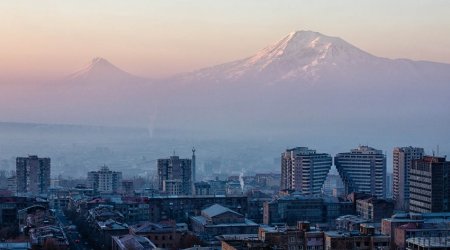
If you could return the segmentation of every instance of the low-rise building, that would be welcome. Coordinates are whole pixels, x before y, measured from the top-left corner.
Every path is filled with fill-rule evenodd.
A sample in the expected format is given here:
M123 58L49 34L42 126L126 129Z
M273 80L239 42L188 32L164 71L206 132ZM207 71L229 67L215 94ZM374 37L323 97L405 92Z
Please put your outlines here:
M272 249L303 249L320 250L324 249L323 232L314 229L310 227L310 223L306 221L298 222L296 227L283 227L277 226L273 227L267 226L260 226L258 235L259 239Z
M263 223L268 225L283 224L287 224L290 226L295 226L298 221L308 221L312 223L326 223L332 225L334 224L337 217L347 214L353 214L354 212L352 203L348 201L342 201L335 197L318 197L320 196L303 195L297 192L292 193L292 194L284 196L280 198L264 204L264 214Z
M129 234L126 235L116 236L112 236L112 250L127 250L131 249L136 250L150 250L158 248L147 238L146 237Z
M0 228L6 228L7 226L16 225L18 224L18 211L31 206L35 205L39 205L48 208L49 206L48 202L44 200L40 200L35 198L21 197L0 197Z
M153 242L155 246L160 248L179 249L183 238L187 233L187 224L183 223L177 223L173 222L165 222L157 223L145 222L134 225L130 227L130 233L134 235L144 236Z
M241 214L218 204L215 204L203 210L202 211L200 216L191 216L191 223L193 232L201 236L205 235L210 236L214 236L226 234L256 234L258 231L259 225L250 220L247 219Z
M124 223L121 223L111 219L109 219L105 221L97 221L95 227L92 231L93 234L96 241L97 246L101 246L102 249L111 249L112 245L112 237L115 236L119 236L127 234L129 231L128 225Z
M216 195L225 195L226 193L226 187L227 181L223 180L219 180L217 177L215 180L209 180L208 183L210 184L211 188L210 190L211 194Z
M226 194L229 195L242 195L244 190L240 182L238 181L228 181L226 184Z
M257 223L263 224L264 210L264 203L269 202L273 199L272 198L271 195L269 195L258 190L253 189L248 191L247 190L246 194L248 198L248 207L253 209L249 209L247 214L247 218Z
M391 237L391 246L395 249L404 249L406 246L406 240L411 237L432 236L438 236L449 233L450 223L450 213L426 213L422 214L412 213L397 213L390 218L382 219L381 231L382 233Z
M23 233L25 237L28 237L33 249L52 249L52 248L64 250L69 248L69 242L65 233L55 216L53 210L49 210L47 207L39 205L35 205L22 209L17 212L18 216L19 231Z
M443 236L441 237L417 237L408 239L406 243L407 245L406 250L450 250L450 237L448 236Z
M0 242L0 249L17 250L31 250L32 248L31 244L28 242Z
M69 243L67 238L62 228L58 225L47 225L49 226L44 226L30 229L29 233L30 237L30 242L35 248L50 249L52 245L55 249L59 249L63 250L65 249L69 249Z
M339 231L349 231L347 232L353 231L357 231L360 229L360 225L363 224L370 223L370 221L362 218L362 217L355 215L343 215L345 216L341 216L336 219L336 229Z
M221 244L221 249L224 250L267 250L271 249L270 246L259 240L257 234L246 234L244 235L241 234L237 235L223 235L216 237L220 240Z
M101 221L111 220L120 221L124 221L124 216L119 211L115 210L113 206L109 205L100 205L98 206L93 208L89 210L89 215L87 219L92 222Z
M202 182L198 182L194 183L195 195L199 196L206 195L211 195L211 186L208 182L200 181Z
M356 213L364 219L368 220L372 222L380 222L384 218L388 218L392 216L394 209L394 200L379 199L375 197L371 197L369 198L356 200Z
M386 250L390 249L390 237L385 235L375 233L375 229L373 227L362 224L360 228L360 231L352 232L328 231L324 233L324 250L345 249L369 250L372 249Z
M450 235L450 223L408 223L400 226L395 229L395 234L394 243L397 249L405 249L407 245L407 240L411 238L424 237L435 237L437 238L441 236L445 236Z
M214 195L207 196L157 196L148 198L149 210L149 221L159 223L157 222L168 220L174 220L178 222L188 222L190 216L196 216L201 214L201 211L212 204L219 204L242 214L247 214L248 206L247 197L240 195L236 196Z

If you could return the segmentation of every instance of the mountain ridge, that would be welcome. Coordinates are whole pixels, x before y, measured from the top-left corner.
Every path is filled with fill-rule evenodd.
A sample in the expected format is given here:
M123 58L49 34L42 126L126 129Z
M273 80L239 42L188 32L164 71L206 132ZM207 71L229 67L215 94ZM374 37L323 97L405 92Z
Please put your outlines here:
M151 81L155 83L162 82L169 82L173 86L181 83L193 84L207 82L211 84L220 83L258 82L264 85L271 85L286 82L304 83L315 84L322 81L334 80L344 82L352 82L357 78L358 82L368 75L376 75L384 80L392 78L399 78L411 76L422 78L433 73L442 74L450 64L421 60L413 60L405 58L393 59L376 56L357 47L339 37L328 36L318 32L306 30L302 30L289 33L281 39L259 50L252 55L244 58L171 76L157 80L131 74L100 57L93 58L91 63L82 69L70 75L66 78L69 82L146 82Z
M450 64L427 61L417 61L409 59L390 59L373 55L361 49L338 37L327 36L315 31L297 31L290 33L278 41L259 50L251 56L233 61L177 75L175 79L181 82L209 81L214 82L248 82L255 81L267 84L275 84L281 82L303 82L312 83L319 82L323 79L328 80L335 78L347 81L346 76L358 75L360 71L367 74L374 70L378 75L395 71L395 68L411 68L408 64L418 64L417 68L423 68L422 64L434 64L438 67L450 67ZM404 72L408 75L412 72Z

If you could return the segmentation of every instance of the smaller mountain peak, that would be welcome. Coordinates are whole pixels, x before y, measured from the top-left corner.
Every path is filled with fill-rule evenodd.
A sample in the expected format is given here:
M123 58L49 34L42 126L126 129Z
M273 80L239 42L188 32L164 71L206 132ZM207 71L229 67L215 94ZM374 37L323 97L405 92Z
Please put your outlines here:
M293 31L290 33L288 34L293 35L318 35L322 36L324 35L320 33L315 31L307 30L296 30L298 31Z
M96 57L92 59L91 64L94 65L110 65L111 63L107 60L101 57Z
M69 78L74 79L103 79L103 80L107 79L109 80L115 78L121 79L130 78L139 78L139 77L132 75L128 72L124 71L111 63L107 60L101 57L94 57L90 62L90 63L83 68L76 72L70 75Z

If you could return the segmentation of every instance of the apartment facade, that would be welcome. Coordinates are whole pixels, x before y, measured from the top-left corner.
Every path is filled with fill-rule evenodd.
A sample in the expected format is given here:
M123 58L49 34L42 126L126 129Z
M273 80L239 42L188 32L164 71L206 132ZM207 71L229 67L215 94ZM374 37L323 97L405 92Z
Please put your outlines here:
M407 210L409 207L409 171L411 167L413 160L421 159L424 155L424 148L410 147L398 147L394 148L393 153L393 198L395 202L395 207L398 209Z
M40 158L36 155L32 155L27 157L16 157L16 177L17 193L20 194L34 194L32 195L47 193L50 186L51 178L50 179L51 166L51 162L50 158Z
M329 171L332 165L332 157L328 154L322 153L318 153L314 150L304 147L296 147L285 151L281 156L281 189L294 190L306 195L311 195L320 194L322 191L322 187Z
M442 212L450 212L450 207L449 203L450 199L450 163L445 157L425 156L421 159L413 161L410 171L410 196L409 211L419 213Z
M344 183L345 193L346 194L353 192L362 192L377 196L379 198L385 198L386 194L385 190L386 188L386 157L381 151L368 146L359 146L359 147L348 152L337 154L334 159L336 167Z

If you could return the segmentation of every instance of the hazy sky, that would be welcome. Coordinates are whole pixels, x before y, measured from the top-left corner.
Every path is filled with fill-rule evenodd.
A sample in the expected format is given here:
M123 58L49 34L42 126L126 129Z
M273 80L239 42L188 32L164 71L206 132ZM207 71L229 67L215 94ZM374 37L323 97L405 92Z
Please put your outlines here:
M113 0L96 1L90 0L63 1L59 0L22 1L18 0L1 0L0 5L0 75L63 75L73 72L97 56L106 58L121 68L138 75L159 77L225 62L249 56L259 49L280 39L293 30L314 30L327 35L338 36L364 50L376 55L392 58L407 58L450 63L450 1L444 0L422 1L334 1L226 0L222 1L200 0L194 1L138 0L133 1Z

